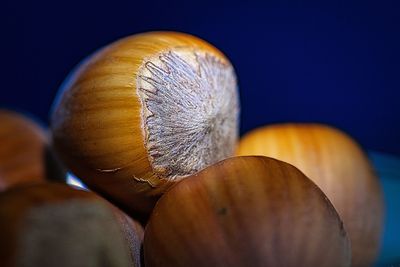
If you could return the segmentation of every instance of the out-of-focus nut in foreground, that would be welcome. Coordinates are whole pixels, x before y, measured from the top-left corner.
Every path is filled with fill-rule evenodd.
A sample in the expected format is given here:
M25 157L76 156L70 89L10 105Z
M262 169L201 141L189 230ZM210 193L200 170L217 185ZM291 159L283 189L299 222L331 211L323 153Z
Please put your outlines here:
M140 248L143 234L143 230L139 224L127 217L120 211L93 193L75 189L65 185L53 183L45 183L14 188L0 194L0 267L23 267L33 266L52 267L56 266L63 267L85 266L90 267L106 267L110 266L121 267L140 266Z

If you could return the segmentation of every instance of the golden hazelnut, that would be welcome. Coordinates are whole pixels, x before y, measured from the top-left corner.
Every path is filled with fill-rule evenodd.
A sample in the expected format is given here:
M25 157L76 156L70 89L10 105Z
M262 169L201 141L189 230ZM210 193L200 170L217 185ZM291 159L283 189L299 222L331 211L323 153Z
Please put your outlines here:
M239 105L236 79L234 70L227 58L218 50L203 40L187 34L171 32L152 32L131 36L112 43L93 55L74 71L61 89L60 97L55 102L51 120L54 146L68 167L91 188L114 202L131 210L143 212L149 212L160 195L172 184L224 158L233 155L238 135L238 119Z

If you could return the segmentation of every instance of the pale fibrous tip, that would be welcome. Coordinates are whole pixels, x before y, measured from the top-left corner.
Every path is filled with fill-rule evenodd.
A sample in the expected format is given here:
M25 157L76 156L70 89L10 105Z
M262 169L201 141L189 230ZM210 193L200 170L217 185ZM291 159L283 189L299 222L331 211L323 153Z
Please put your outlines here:
M145 144L153 170L160 177L175 180L194 173L218 161L233 155L238 136L238 122L239 104L236 78L233 68L229 62L221 60L214 55L203 51L189 48L180 48L165 51L145 60L138 72L137 81L137 90L142 106L142 120L144 131Z

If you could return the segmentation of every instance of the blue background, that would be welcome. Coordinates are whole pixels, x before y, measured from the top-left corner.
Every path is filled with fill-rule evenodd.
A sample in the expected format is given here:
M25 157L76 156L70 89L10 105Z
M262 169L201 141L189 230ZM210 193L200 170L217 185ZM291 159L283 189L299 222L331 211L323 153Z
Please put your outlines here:
M232 1L150 1L63 1L7 1L0 7L1 43L1 68L0 105L29 112L46 122L50 106L58 88L67 74L80 60L97 49L123 36L150 30L173 30L191 33L207 40L219 48L230 58L236 69L239 79L242 107L242 133L268 123L291 121L322 122L332 124L348 132L367 149L400 155L400 5L393 1L314 1L273 1L236 3ZM373 153L372 157L381 177L386 199L389 203L384 241L385 255L381 255L381 261L399 257L400 238L398 228L400 212L400 191L399 160Z
M267 123L289 121L304 121L323 122L335 125L351 134L366 148L400 155L400 78L400 6L394 1L363 1L358 3L349 1L320 1L313 3L309 1L243 2L191 1L98 1L11 1L7 0L2 8L1 55L2 74L0 92L0 105L27 111L46 121L52 101L60 84L71 69L83 58L98 48L126 35L152 30L174 30L186 32L202 37L215 45L228 55L235 67L239 78L242 106L242 132Z

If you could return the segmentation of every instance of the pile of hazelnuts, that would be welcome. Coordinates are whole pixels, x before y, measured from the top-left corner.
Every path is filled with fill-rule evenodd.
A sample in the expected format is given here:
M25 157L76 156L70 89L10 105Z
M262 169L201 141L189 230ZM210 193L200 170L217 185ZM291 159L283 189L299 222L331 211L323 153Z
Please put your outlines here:
M0 266L121 267L127 266L166 267L228 266L253 267L364 267L373 265L379 252L383 217L383 201L378 179L365 153L353 139L338 129L323 124L293 123L269 125L253 130L239 138L240 101L235 70L224 54L205 41L187 34L171 32L150 32L123 38L94 53L73 70L61 87L51 110L49 130L27 117L11 111L0 110ZM65 182L71 174L80 179L85 186L78 187Z

